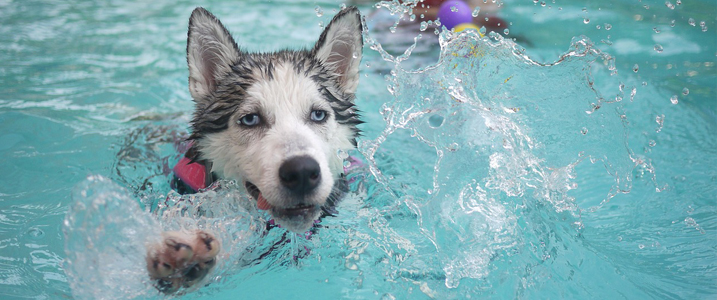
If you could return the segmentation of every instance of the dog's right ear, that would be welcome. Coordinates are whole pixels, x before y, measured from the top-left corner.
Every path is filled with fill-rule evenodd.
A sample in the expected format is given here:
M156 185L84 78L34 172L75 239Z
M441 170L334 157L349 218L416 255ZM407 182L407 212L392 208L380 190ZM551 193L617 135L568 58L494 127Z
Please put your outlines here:
M237 62L240 56L240 52L236 43L228 31L215 16L203 8L199 7L192 12L189 22L187 46L187 59L189 70L189 89L192 96L196 102L202 101L215 90L217 83L217 78L230 71L233 64Z

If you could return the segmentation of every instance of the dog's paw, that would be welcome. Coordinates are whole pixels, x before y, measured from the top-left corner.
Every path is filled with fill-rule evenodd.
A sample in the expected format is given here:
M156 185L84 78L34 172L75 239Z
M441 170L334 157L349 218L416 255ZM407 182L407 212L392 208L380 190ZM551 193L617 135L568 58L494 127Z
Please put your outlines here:
M163 241L156 245L149 247L146 258L149 275L155 282L157 288L164 293L173 293L183 287L189 287L202 280L216 263L216 257L220 249L219 241L205 231L198 230L194 232L163 232Z

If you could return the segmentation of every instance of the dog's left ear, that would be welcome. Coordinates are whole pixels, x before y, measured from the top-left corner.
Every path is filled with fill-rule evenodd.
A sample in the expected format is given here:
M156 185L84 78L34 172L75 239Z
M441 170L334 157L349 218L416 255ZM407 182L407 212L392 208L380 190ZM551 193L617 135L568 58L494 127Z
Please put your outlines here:
M192 13L189 22L187 45L187 60L189 68L189 90L196 103L205 102L206 98L215 91L218 81L223 75L230 72L232 65L239 61L241 53L236 43L228 31L216 17L204 8L198 7Z
M360 13L356 7L349 7L340 11L332 20L324 30L312 51L313 55L337 75L341 87L344 92L353 94L356 90L359 80L359 67L362 56L363 41L362 34L363 29L362 26Z

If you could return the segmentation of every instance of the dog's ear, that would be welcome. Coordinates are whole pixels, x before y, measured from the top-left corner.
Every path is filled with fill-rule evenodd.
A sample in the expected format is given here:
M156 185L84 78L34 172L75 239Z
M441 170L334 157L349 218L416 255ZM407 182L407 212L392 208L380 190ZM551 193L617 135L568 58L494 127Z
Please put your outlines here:
M362 26L360 13L356 7L349 7L339 12L326 27L312 51L315 57L338 76L339 83L344 92L351 93L355 93L359 79L359 67L362 55L363 40L362 37Z
M236 43L228 31L215 16L203 8L199 7L193 11L189 21L188 37L187 44L187 59L189 70L189 89L194 100L198 102L203 100L216 89L217 82L217 78L230 71L231 65L237 62L240 56L240 52Z

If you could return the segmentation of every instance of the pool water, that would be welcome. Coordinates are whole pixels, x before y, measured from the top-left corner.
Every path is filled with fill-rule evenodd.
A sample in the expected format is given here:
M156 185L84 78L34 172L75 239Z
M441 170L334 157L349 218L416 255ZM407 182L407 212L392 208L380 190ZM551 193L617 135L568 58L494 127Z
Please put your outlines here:
M453 34L407 24L411 12L396 2L270 1L22 1L0 0L0 158L0 299L106 298L110 299L163 297L149 284L143 269L144 241L154 239L162 228L211 228L225 243L220 263L201 289L186 291L186 298L415 299L519 298L528 299L707 299L717 297L717 71L717 5L712 1L503 1L500 16L510 23L509 30L480 39L473 33ZM227 181L210 192L181 198L169 188L169 170L179 159L193 105L188 92L185 55L187 19L194 6L204 6L218 16L245 50L261 51L310 46L341 4L358 4L368 24L357 102L365 122L358 149L352 153L366 164L353 172L352 191L339 207L339 216L322 220L323 228L309 239L290 237L280 230L264 230L265 217Z

